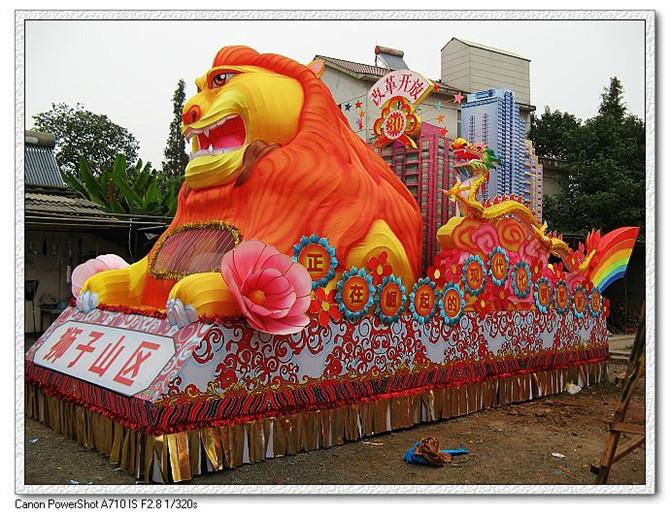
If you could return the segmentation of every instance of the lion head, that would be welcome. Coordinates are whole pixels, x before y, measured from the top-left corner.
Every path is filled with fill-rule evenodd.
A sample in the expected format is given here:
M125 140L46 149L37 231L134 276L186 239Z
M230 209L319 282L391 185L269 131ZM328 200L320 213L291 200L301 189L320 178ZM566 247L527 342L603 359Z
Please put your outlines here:
M253 142L283 145L295 137L303 104L303 94L301 84L295 79L262 67L251 65L237 65L217 57L209 70L195 81L198 92L184 106L182 118L182 133L191 144L192 151L185 172L186 182L195 189L225 184L236 178L241 170L245 153Z
M261 54L247 47L235 46L222 48L216 55L211 69L196 81L200 90L184 107L184 133L192 141L193 155L186 170L186 179L179 194L177 211L168 233L191 226L214 222L231 227L241 240L256 239L274 246L288 255L302 235L318 234L326 237L336 249L340 262L344 263L350 251L358 251L375 223L382 221L399 240L411 271L407 280L418 275L421 249L421 216L417 203L404 185L383 160L353 131L313 66L306 66L277 54ZM166 283L149 289L164 294L171 286ZM158 296L149 303L159 306ZM193 266L192 272L205 271Z

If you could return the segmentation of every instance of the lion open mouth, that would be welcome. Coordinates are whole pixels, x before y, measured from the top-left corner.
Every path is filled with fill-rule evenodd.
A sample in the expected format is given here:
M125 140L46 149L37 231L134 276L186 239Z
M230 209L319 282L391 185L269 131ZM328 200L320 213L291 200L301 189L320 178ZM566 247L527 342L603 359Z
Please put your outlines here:
M243 146L246 140L246 128L243 119L237 115L229 115L203 128L197 129L189 127L186 131L185 136L187 143L192 140L192 153L189 155L191 160L200 156L221 154L238 149Z

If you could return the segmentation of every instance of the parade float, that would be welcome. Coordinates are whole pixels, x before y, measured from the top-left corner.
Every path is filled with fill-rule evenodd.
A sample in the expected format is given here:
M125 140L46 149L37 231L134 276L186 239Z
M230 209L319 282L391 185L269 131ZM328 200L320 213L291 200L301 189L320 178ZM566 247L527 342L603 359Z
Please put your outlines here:
M211 69L195 81L199 91L183 108L183 133L193 148L173 221L144 259L129 265L115 256L101 256L81 265L72 276L74 301L25 354L26 414L101 453L136 477L155 482L184 481L200 474L338 444L397 429L561 392L569 382L587 385L604 379L608 356L605 288L624 272L639 229L621 228L603 236L593 231L578 249L571 249L516 198L494 198L482 203L479 193L497 159L488 148L457 138L451 147L466 180L443 192L459 205L459 213L436 233L441 250L426 273L421 273L421 214L414 198L374 150L353 133L320 77L324 63L299 64L282 56L258 53L246 47L225 47L216 55ZM413 132L420 121L403 100L389 101L381 117L400 112L415 118L406 127Z

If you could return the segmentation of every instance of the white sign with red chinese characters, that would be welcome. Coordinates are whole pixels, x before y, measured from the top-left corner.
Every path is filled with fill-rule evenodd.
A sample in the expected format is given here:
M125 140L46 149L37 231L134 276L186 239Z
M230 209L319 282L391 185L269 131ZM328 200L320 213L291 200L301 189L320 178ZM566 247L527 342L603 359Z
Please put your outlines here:
M132 330L109 327L88 323L69 321L55 328L35 353L34 363L41 366L93 383L128 396L132 396L146 389L169 361L175 353L175 346L172 338Z
M421 103L433 90L433 83L419 74L410 70L397 70L389 73L378 80L371 88L368 93L368 98L373 102L375 106L380 107L388 100L394 97L402 97L412 104L417 105Z

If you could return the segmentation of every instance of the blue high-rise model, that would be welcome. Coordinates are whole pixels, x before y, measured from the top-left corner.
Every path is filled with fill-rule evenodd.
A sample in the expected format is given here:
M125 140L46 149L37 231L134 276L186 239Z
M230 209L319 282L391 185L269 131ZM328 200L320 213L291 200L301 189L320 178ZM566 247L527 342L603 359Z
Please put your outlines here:
M466 95L468 101L461 106L461 136L473 143L484 143L503 161L491 171L488 185L482 190L483 200L500 195L516 195L522 197L525 203L530 203L530 180L524 163L527 159L527 148L524 142L525 136L525 124L520 117L519 108L512 91L501 89L491 89Z

